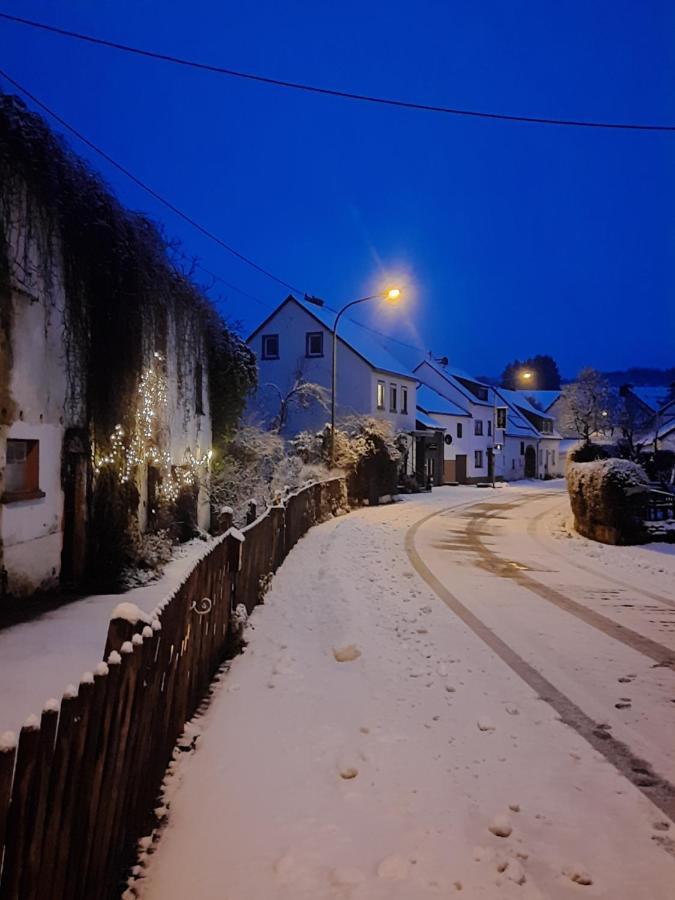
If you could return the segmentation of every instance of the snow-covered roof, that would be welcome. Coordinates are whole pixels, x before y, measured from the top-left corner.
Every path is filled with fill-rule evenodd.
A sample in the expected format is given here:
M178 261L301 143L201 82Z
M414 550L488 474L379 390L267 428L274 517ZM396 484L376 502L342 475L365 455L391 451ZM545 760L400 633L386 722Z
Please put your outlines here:
M381 339L371 330L344 315L340 321L338 329L338 339L359 355L373 368L377 370L415 380L413 373L384 347ZM273 318L286 303L294 302L302 308L328 330L332 330L336 314L325 307L320 307L297 298L290 294L252 333L248 338L248 342Z
M652 410L656 412L668 402L670 395L670 388L667 386L631 386L630 391Z
M467 380L481 387L486 389L489 394L490 387L462 370L451 366L441 366L428 358L426 358L415 367L414 372L417 373L422 366L426 365L443 378L449 384L461 393L470 402L478 405L487 406L493 405L487 400L481 400L472 393L459 379Z
M521 394L527 398L531 405L541 412L545 412L558 400L561 395L561 390L535 390L520 389L516 393Z
M416 422L428 428L445 431L447 429L433 418L418 408L416 412Z
M506 434L510 436L529 437L545 437L555 439L561 437L556 431L544 432L537 429L522 411L527 411L539 417L553 421L553 418L532 405L521 392L499 388L493 389L496 396L496 403L504 402L508 407Z
M469 417L470 413L458 404L444 397L432 388L423 384L419 384L416 393L418 408L430 414L436 414L462 416Z
M675 432L675 416L666 420L658 424L658 428L653 428L644 434L640 436L640 442L649 445L653 444L656 438L662 439Z
M523 392L499 388L497 391L498 395L503 397L507 403L515 405L541 418L552 419L553 417L549 415L541 409L533 404L527 395Z

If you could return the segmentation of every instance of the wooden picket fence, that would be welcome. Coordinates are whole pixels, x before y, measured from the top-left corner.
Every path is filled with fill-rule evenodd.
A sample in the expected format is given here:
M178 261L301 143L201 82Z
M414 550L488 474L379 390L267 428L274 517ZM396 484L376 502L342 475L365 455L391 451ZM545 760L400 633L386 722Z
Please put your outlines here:
M347 508L346 482L339 478L309 486L287 498L282 506L273 507L241 532L231 529L214 542L177 590L159 606L150 622L115 619L109 625L104 662L72 692L44 710L40 720L26 722L16 742L0 741L0 900L84 900L120 897L125 873L135 858L138 840L158 824L154 813L165 772L180 734L196 710L227 651L231 612L240 603L250 612L260 600L265 584L300 537L313 525Z

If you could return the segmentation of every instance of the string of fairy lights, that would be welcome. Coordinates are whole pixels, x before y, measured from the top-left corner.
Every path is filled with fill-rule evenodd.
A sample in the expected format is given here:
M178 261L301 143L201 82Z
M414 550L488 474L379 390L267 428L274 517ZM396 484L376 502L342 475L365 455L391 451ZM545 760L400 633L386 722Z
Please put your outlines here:
M169 449L164 445L166 433L165 423L168 410L168 390L163 355L155 351L151 364L143 370L138 388L139 402L133 430L129 439L122 425L118 423L110 436L110 448L108 453L94 452L94 470L97 475L105 468L110 468L118 475L122 484L133 480L140 467L150 464L159 470L160 478L158 489L159 499L167 503L174 503L183 489L193 489L208 472L212 456L211 450L204 454L195 456L190 448L186 449L181 465L174 465Z

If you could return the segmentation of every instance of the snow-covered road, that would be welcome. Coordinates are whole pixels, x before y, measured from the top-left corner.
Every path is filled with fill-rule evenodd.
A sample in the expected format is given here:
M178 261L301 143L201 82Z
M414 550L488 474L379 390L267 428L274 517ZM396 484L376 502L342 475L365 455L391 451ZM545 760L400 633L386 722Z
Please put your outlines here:
M604 897L616 900L672 900L675 895L675 828L667 781L674 780L675 673L667 662L673 647L672 589L675 555L646 548L603 548L566 536L562 496L546 486L480 491L472 487L444 489L391 506L360 510L314 528L293 550L276 576L266 602L252 616L248 647L220 683L204 718L196 752L181 759L168 823L139 887L144 900L276 900L338 898L347 900L421 900L428 897L541 898Z

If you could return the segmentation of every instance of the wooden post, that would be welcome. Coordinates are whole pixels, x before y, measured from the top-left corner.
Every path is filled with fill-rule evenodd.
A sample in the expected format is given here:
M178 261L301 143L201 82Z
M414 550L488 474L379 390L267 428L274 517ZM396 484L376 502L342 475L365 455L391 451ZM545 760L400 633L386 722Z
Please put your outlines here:
M218 530L219 534L223 534L231 528L233 524L233 512L232 508L228 506L224 506L219 510L218 519Z
M34 780L35 814L31 830L32 832L24 876L23 889L26 897L36 897L38 893L39 876L47 813L50 776L59 711L59 705L51 700L45 707L41 716L37 766Z
M39 723L36 717L32 717L21 729L16 756L16 768L13 781L7 828L0 897L4 900L14 900L28 895L23 893L21 885L25 861L32 836L31 828L34 815L32 786L34 774L37 764L40 738Z
M7 731L2 737L0 744L0 859L5 845L6 829L8 819L16 751L16 739L13 733Z

